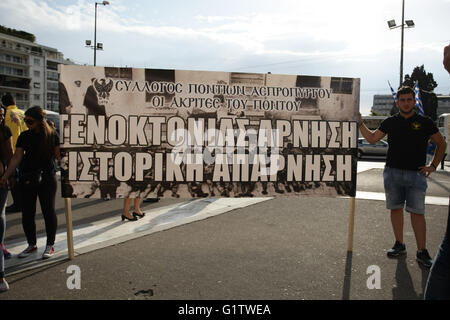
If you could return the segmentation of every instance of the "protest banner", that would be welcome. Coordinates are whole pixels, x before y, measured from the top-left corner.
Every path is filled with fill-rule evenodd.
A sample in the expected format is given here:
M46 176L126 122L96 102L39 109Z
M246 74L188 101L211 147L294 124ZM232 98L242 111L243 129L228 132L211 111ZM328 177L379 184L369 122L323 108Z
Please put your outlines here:
M359 79L337 77L198 71L60 65L60 133L62 160L62 194L63 198L182 197L245 197L252 196L341 195L356 196L356 179L359 94Z

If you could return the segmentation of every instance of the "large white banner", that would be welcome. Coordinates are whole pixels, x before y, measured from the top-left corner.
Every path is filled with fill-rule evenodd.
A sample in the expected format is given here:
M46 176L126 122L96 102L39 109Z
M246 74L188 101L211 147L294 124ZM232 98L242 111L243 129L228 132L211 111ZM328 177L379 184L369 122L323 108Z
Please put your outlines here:
M148 69L60 65L60 127L62 159L62 196L92 198L138 197L212 197L295 196L300 194L339 195L356 195L356 153L358 132L357 121L359 106L359 79L336 77Z

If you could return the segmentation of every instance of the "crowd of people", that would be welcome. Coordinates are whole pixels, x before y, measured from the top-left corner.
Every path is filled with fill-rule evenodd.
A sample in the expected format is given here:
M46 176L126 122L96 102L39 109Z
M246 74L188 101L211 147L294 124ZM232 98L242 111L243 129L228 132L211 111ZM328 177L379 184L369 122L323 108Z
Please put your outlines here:
M54 247L57 228L57 218L55 207L57 184L56 174L60 157L60 143L55 124L46 118L45 110L39 107L32 107L24 111L17 107L14 98L11 94L6 94L1 98L2 106L0 110L0 240L2 251L0 255L0 292L9 290L9 285L5 278L4 260L10 258L11 254L3 243L6 229L6 212L22 212L22 225L28 245L18 256L18 258L25 258L38 252L35 220L37 199L38 197L44 219L47 239L45 249L42 255L42 259L50 259L55 253ZM124 203L124 211L122 215L122 221L126 219L134 221L146 215L140 208L141 198L134 199L134 208L132 213L129 212L132 202L132 198L125 198ZM6 207L8 189L10 189L14 204ZM150 199L151 202L159 199Z
M57 218L55 210L55 201L57 186L56 172L57 166L56 162L59 158L59 138L54 128L47 121L45 111L39 107L32 107L24 111L16 107L14 98L11 94L7 94L2 97L2 103L6 110L2 108L1 114L0 143L1 157L0 200L1 218L0 239L2 243L3 254L0 258L0 291L6 291L9 287L4 274L4 258L11 257L3 242L6 225L5 212L22 211L22 226L29 246L17 256L20 258L24 258L37 251L36 227L35 219L37 199L39 199L45 223L47 242L42 258L47 259L54 255L54 245L57 227ZM5 208L8 189L8 185L11 190L14 203L9 209Z

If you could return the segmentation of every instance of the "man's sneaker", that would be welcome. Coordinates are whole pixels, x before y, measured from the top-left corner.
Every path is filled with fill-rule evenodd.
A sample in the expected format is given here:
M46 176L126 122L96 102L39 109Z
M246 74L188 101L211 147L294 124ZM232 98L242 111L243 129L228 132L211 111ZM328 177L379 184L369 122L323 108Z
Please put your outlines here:
M422 249L424 250L418 251L417 250L416 259L419 263L425 267L429 268L432 266L433 262L433 261L428 252L427 249Z
M52 257L53 256L55 251L53 246L51 246L47 245L42 257L43 259L47 259Z
M4 292L8 290L9 290L9 286L6 280L3 278L4 279L0 281L0 292Z
M387 256L390 257L397 257L406 253L406 248L405 244L401 243L398 241L396 241L392 249L388 250L387 252Z
M37 247L36 245L32 246L30 244L27 248L18 255L18 258L24 258L37 251Z

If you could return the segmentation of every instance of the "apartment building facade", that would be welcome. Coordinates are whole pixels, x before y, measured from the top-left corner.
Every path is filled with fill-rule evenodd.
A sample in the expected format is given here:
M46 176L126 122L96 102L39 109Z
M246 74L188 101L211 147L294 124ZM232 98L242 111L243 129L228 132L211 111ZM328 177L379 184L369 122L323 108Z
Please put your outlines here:
M383 116L390 115L390 112L393 106L394 101L392 95L390 94L388 95L374 95L373 100L372 112L378 115Z
M34 106L39 106L45 109L58 112L59 108L58 79L58 64L74 64L69 59L65 59L63 54L56 49L42 45L17 37L2 33L0 33L0 96L6 93L11 93L16 99L17 106L24 110Z

